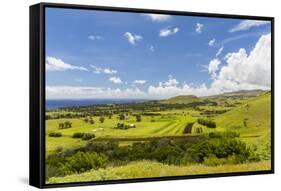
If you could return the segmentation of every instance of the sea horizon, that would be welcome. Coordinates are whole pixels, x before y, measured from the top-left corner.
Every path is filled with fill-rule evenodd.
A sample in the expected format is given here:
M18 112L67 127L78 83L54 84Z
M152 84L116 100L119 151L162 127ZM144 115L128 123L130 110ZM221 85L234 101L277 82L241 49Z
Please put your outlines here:
M141 102L150 100L148 99L139 99L123 98L117 99L103 98L85 99L81 98L83 99L46 99L45 104L46 109L56 109L66 107L84 106L91 105L112 104L120 104L126 103Z

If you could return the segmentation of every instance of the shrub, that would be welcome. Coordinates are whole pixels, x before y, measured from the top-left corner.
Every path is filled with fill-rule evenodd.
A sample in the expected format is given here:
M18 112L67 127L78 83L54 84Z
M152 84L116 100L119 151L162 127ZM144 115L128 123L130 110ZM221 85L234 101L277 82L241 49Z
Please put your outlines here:
M200 118L198 119L198 123L207 127L212 128L216 128L216 123L215 122L208 119Z
M136 115L136 122L141 122L141 115Z
M104 123L105 118L104 117L100 117L99 119L100 123Z
M107 158L105 155L101 154L100 155L94 152L87 152L87 153L78 151L80 152L75 153L73 156L66 158L66 165L69 170L75 173L81 173L92 169L105 168L107 160Z
M95 138L95 134L87 133L85 133L82 138L82 140L89 140L93 138Z
M120 114L119 119L121 120L125 120L125 115L124 114Z
M90 133L86 133L76 132L78 133L74 133L72 137L73 138L81 138L83 140L89 140L93 138L95 138L95 134Z
M52 132L48 134L50 138L51 137L61 137L62 135L62 133L58 132Z

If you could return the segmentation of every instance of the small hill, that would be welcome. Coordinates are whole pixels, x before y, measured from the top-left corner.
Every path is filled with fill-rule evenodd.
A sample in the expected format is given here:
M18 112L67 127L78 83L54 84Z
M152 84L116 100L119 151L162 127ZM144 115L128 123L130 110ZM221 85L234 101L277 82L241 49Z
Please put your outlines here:
M172 104L187 104L195 102L201 102L201 99L200 98L193 95L182 95L174 97L173 97L166 100L161 101L161 103Z

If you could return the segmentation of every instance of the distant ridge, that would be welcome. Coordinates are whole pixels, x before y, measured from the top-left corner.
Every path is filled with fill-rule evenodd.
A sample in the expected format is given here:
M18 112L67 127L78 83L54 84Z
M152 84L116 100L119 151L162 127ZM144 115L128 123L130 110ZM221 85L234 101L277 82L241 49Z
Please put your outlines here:
M195 102L199 102L202 100L198 97L193 95L180 95L178 96L177 96L161 101L161 103L172 104L186 104Z
M262 94L266 92L268 92L268 91L257 89L253 90L242 90L230 92L228 92L216 95L209 96L203 97L201 98L209 98L226 97L237 97L241 96L254 97Z

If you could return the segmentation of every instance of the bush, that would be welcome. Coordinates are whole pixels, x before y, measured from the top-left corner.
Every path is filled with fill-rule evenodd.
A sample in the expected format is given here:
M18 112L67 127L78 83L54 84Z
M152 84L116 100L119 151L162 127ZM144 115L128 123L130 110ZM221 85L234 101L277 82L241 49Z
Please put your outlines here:
M141 115L136 115L136 122L141 122Z
M58 132L52 132L47 135L50 137L61 137L62 135L62 133Z
M73 138L81 138L83 140L89 140L93 138L95 138L95 134L90 133L86 133L76 132L78 133L74 133L72 137Z
M121 120L125 120L125 115L124 114L120 114L119 119Z
M88 153L80 152L80 151L78 152L72 156L67 158L66 161L66 165L69 170L75 173L81 173L92 169L105 168L107 160L107 157L104 155L103 154L99 155L97 153L93 152L86 152Z
M60 154L55 154L49 155L46 161L46 178L64 176L75 173L81 173L92 169L105 168L107 163L108 159L104 154L98 154L95 152L84 152L78 151L70 156L66 156L65 154L58 153Z
M207 127L212 128L216 128L216 123L215 122L208 119L199 118L198 121L198 123Z
M105 118L104 117L100 117L99 119L100 123L104 123Z
M94 136L96 135L89 133L85 133L82 138L82 140L89 140L96 137Z

